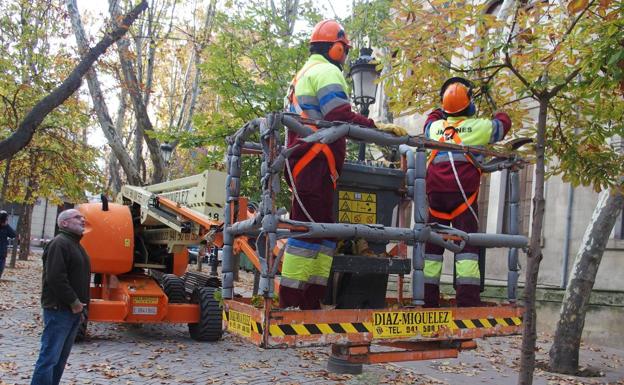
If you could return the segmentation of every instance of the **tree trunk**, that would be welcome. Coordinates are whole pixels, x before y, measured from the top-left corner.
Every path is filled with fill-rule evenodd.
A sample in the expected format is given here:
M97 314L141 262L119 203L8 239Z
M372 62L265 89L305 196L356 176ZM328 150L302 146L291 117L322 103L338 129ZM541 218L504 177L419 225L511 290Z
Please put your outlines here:
M147 111L147 107L144 101L135 69L132 61L129 47L130 43L128 39L124 37L117 42L119 58L124 80L133 106L137 125L136 129L137 135L142 135L142 138L137 137L135 144L138 149L142 144L142 139L146 142L153 166L152 179L152 183L158 183L164 180L164 174L165 164L160 152L160 145L156 139L146 134L154 131L152 123ZM114 20L118 19L120 15L118 5L109 0L111 4L110 11Z
M567 285L566 292L562 305L553 343L550 350L550 368L553 372L569 374L577 373L579 362L579 352L585 317L590 296L603 253L612 230L624 204L624 196L619 188L615 188L601 193L590 223L587 227L572 269L572 276Z
M20 224L18 227L17 232L20 239L19 260L26 261L28 257L30 249L30 237L32 217L33 205L31 204L25 204L24 207L23 213L20 219Z
M0 142L0 160L7 159L25 147L31 140L36 130L48 114L61 104L68 98L80 87L82 78L87 72L95 61L104 53L107 48L125 34L132 23L145 8L148 5L143 1L129 13L125 16L123 20L115 30L110 33L106 34L98 44L83 55L82 59L65 80L50 93L37 102L20 123L17 130L10 136ZM75 0L67 0L71 3L75 4Z
M19 240L19 236L20 232L22 219L24 211L24 206L26 205L20 204L19 207L18 211L13 213L14 214L18 214L19 212L18 219L16 226L16 233L19 235L13 241L13 246L11 256L9 263L9 267L11 268L15 268L16 266L17 254L17 248Z
M214 22L216 10L216 0L211 0L207 5L203 28L194 42L194 49L192 55L192 61L190 61L185 78L184 84L187 84L187 78L194 70L189 102L189 91L185 90L183 101L179 109L179 113L177 122L175 126L176 132L192 132L192 122L200 90L201 70L201 54L211 39L211 34ZM175 139L171 144L175 150L179 142L179 139Z
M0 204L4 205L5 198L6 196L6 192L8 188L10 171L11 167L12 157L11 157L6 160L6 161L3 178L2 179L2 188L0 191Z
M537 336L536 329L536 290L540 263L542 259L541 240L545 206L544 191L545 169L545 138L548 103L548 98L540 98L539 103L539 111L537 127L535 193L533 200L533 207L531 233L527 261L524 296L523 335L521 350L518 385L531 385L533 381L533 376L535 365L535 349Z
M139 185L143 185L142 180L130 157L124 147L122 141L117 132L108 111L98 78L94 70L90 69L86 74L87 82L99 123L115 157L119 160L120 164L123 169L130 184ZM81 52L86 52L88 49L88 43L77 7L76 0L67 0L67 8L71 18L72 24L78 47ZM147 4L143 2L139 5L143 8L136 7L130 14L137 12L134 18L130 22L123 21L124 25L120 25L117 29L124 28L124 34L138 14L144 10ZM120 35L115 41L121 37Z

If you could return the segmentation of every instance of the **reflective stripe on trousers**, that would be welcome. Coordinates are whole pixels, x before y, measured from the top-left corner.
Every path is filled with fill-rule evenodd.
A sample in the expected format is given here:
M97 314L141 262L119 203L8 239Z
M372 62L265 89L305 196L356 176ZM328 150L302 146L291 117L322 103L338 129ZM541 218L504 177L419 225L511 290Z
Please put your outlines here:
M297 289L303 288L309 279L309 272L315 261L317 255L320 248L319 244L312 243L301 240L290 238L286 244L283 258L281 285Z
M460 253L455 255L456 284L467 285L480 285L480 272L478 262L478 254L474 253Z
M308 283L327 286L327 283L331 268L336 248L336 243L327 240L323 240L320 246L315 263L311 266Z
M308 284L314 284L326 286L330 272L336 245L334 242L324 240L321 244L312 243L297 239L290 238L287 242L285 249L282 270L281 285L296 289L302 289Z
M478 262L478 254L472 253L460 253L455 255L455 263L456 283L463 285L480 285L480 272ZM425 283L439 285L443 264L443 256L438 254L425 254L424 277Z

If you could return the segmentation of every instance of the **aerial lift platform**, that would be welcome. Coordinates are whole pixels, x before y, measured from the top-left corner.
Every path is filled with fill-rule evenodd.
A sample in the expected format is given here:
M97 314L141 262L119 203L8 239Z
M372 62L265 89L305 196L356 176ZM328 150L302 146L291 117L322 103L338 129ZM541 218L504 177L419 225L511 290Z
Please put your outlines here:
M459 350L476 348L476 338L517 334L521 331L523 308L517 304L518 250L527 246L527 238L518 234L519 183L518 170L524 162L514 155L473 147L437 142L421 136L398 137L353 124L308 120L288 113L274 113L249 122L228 139L227 171L223 241L222 288L224 323L226 329L263 348L272 348L332 345L329 370L345 373L360 373L364 364L457 357ZM298 133L305 142L330 143L344 135L353 140L387 146L400 146L401 168L392 170L362 165L345 165L337 190L336 209L340 223L317 223L289 220L275 202L285 164L293 149L284 148L280 136L285 127ZM511 192L508 207L511 219L510 234L467 233L434 223L426 223L427 213L425 188L426 152L429 148L495 157L493 161L481 166L484 172L510 169ZM508 297L506 303L488 303L481 307L458 308L451 303L436 309L424 308L424 242L432 242L457 253L466 245L509 248ZM273 301L278 289L282 252L278 246L289 237L308 238L332 238L340 240L364 239L374 248L385 248L389 241L395 245L389 252L392 258L372 258L360 255L338 255L334 257L330 303L337 308L304 311L277 308ZM241 159L246 154L260 154L262 158L260 181L262 194L258 209L253 215L241 215L246 202L240 197ZM248 255L259 272L259 294L264 298L262 307L253 306L251 298L234 296L235 255L240 249ZM386 298L387 274L398 274L397 298ZM412 294L410 298L403 298L403 274L411 274ZM247 140L256 133L261 140L258 144ZM249 245L248 239L255 240L255 248ZM319 130L313 131L308 125L315 125Z
M219 246L222 241L222 217L225 198L223 188L226 178L225 172L207 171L201 174L144 187L123 186L116 203L109 203L104 196L101 203L79 204L78 209L86 218L85 230L81 242L90 256L93 276L91 288L91 300L88 306L88 320L92 322L143 323L187 323L191 338L202 341L215 341L222 337L222 312L219 300L215 297L220 285L215 265L211 276L188 273L188 245L198 245L203 241ZM87 324L85 320L80 328L78 338L84 338Z

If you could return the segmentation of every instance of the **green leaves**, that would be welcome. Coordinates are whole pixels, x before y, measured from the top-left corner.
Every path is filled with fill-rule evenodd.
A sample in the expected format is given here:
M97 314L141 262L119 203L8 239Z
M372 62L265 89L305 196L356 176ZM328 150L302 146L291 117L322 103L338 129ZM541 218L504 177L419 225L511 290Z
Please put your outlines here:
M0 139L4 139L16 130L18 123L39 99L60 83L75 65L74 58L69 56L64 46L64 39L70 27L62 11L62 5L49 1L5 1L0 11L0 34L4 42L0 46L0 128ZM0 199L16 202L32 203L39 197L47 197L60 203L61 198L67 201L76 202L84 200L85 190L99 191L103 184L96 162L99 152L85 143L85 131L90 122L88 117L89 106L75 97L71 97L64 104L48 115L36 132L30 144L11 159L0 163L0 169L5 170L6 162L11 161L10 173L1 180L3 195Z
M206 163L213 164L222 162L225 146L225 137L232 134L248 121L274 111L282 110L287 88L295 74L308 57L307 41L309 37L307 32L293 32L290 27L296 18L311 26L321 18L311 2L301 2L295 14L289 13L289 2L283 2L281 7L273 10L264 1L233 2L241 11L233 13L219 13L214 29L215 33L210 43L202 54L205 60L201 68L204 78L202 88L217 101L214 108L203 111L195 119L196 134L185 139L187 143L202 144L211 148ZM250 173L248 177L242 179L242 194L256 200L261 192L257 183L259 172L259 159L245 157L243 170ZM280 200L284 206L288 198L285 192Z
M533 2L531 7L512 10L508 19L496 20L497 8L492 15L484 14L484 7L457 2L411 0L394 3L398 17L388 22L383 28L395 57L388 59L393 68L386 76L387 91L391 99L390 105L395 114L425 113L439 104L437 89L448 76L462 76L472 79L478 87L486 85L497 106L510 114L513 124L511 135L534 136L536 125L536 101L545 98L548 104L548 115L546 121L546 158L553 162L549 175L561 175L573 184L592 185L597 189L612 186L624 172L621 148L612 144L623 133L621 119L624 114L624 99L613 96L620 86L624 95L624 1L570 2L575 14L570 15L565 8L548 2ZM489 115L492 111L490 104L478 98L475 102L481 115ZM586 12L579 11L588 7Z

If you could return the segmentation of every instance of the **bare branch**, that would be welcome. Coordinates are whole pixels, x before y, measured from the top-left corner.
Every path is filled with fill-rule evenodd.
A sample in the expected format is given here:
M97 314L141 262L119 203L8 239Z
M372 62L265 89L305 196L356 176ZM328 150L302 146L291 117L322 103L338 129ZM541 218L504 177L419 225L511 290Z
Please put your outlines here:
M0 160L7 159L25 147L31 140L37 128L48 114L70 97L80 86L82 77L86 74L96 60L103 54L108 47L120 39L128 30L130 26L141 12L146 9L147 3L143 1L132 10L124 16L122 23L119 24L115 30L105 35L101 41L94 47L90 49L70 74L60 85L38 102L20 123L16 132L6 139L0 142Z
M511 59L508 52L505 52L505 63L507 67L523 84L527 89L531 91L533 95L539 99L542 96L540 92L538 92L535 88L531 86L527 79L517 70L511 61Z
M582 68L578 67L564 79L564 81L551 89L551 91L547 92L546 95L548 98L552 98L554 96L564 87L575 77L580 73L581 69Z

